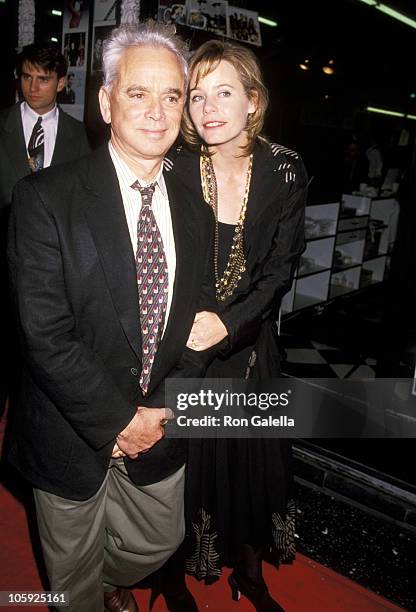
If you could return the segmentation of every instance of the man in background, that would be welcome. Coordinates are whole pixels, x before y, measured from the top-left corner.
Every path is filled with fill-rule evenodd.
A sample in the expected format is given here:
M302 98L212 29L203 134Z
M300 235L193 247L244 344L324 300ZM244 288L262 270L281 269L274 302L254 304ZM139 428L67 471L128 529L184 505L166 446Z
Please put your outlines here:
M16 104L0 113L0 205L5 208L10 203L12 190L17 181L32 172L54 165L76 159L89 151L85 128L81 122L73 118L57 106L57 94L65 89L67 66L64 58L55 46L34 44L25 47L18 57L17 72L24 101Z
M70 116L57 106L57 94L64 89L67 69L65 59L55 46L33 44L25 47L18 57L17 71L24 100L0 112L0 245L0 282L3 290L7 283L5 247L7 222L13 188L17 181L25 176L49 166L73 160L87 153L89 149L85 128L83 124ZM2 325L1 333L8 366L3 368L0 395L0 413L2 412L7 395L10 389L10 382L16 372L14 338L11 332L9 307L7 301L3 299L0 314Z

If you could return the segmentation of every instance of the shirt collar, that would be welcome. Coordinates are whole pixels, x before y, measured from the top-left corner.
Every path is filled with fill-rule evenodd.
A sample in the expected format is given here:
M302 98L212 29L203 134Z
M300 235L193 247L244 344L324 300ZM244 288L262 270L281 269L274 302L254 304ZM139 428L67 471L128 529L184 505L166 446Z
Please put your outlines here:
M147 186L153 183L155 183L156 188L158 188L163 196L163 197L168 198L166 186L163 174L163 160L159 170L154 178L150 181L146 181L136 176L134 172L130 168L127 164L120 156L110 141L108 144L111 157L116 158L118 165L123 169L123 173L127 180L130 186L137 181L138 181L141 187Z
M40 116L42 117L42 125L50 122L56 120L58 111L57 104L51 110L44 114L40 115L37 113L24 101L22 105L23 114L35 123Z

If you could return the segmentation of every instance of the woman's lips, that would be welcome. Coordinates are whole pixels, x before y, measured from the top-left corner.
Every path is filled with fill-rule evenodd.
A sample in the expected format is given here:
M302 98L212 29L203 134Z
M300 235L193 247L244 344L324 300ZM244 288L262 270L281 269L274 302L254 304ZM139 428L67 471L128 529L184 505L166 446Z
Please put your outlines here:
M225 125L225 122L215 121L211 121L203 124L203 127L211 129L212 128L223 127L221 126Z

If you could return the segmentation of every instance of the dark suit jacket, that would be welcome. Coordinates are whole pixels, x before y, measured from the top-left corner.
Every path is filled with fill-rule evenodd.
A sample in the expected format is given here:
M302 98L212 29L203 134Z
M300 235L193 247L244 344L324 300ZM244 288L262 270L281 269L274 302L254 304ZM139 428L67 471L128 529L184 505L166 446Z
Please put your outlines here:
M210 352L200 353L184 349L197 308L215 309L211 248L213 221L212 213L172 176L166 175L177 257L173 299L168 322L155 360L147 398L142 399L138 375L141 370L141 339L135 262L116 173L106 146L96 152L73 163L44 170L17 183L11 212L8 253L11 277L22 340L24 368L21 392L9 457L12 463L37 487L71 499L86 499L97 491L105 476L116 436L132 419L137 405L161 407L165 405L163 383L167 376L197 376L202 374ZM164 439L135 461L125 460L133 482L144 484L157 481L174 472L183 464L185 455L182 441Z
M295 152L280 145L257 140L254 147L252 174L244 231L244 248L246 260L246 270L231 299L227 300L221 310L220 316L228 331L229 349L235 351L245 346L256 344L257 362L263 361L262 377L275 376L278 357L274 335L281 299L290 288L299 258L305 247L304 221L307 190L307 174L300 156ZM173 167L171 172L178 175L178 180L185 176L188 185L199 197L203 198L200 177L199 155L183 146L169 152L169 161Z
M21 117L20 103L0 112L0 207L6 207L11 203L12 190L17 181L30 173L30 169L27 160L27 154ZM67 162L76 159L90 152L84 124L70 116L59 108L59 114L57 134L51 165Z
M0 281L0 285L4 292L7 284L6 242L8 218L13 188L17 181L30 173L28 162L21 116L20 103L0 112ZM89 148L84 125L60 109L59 114L57 134L51 165L67 162L76 159L89 152ZM18 367L17 362L15 333L11 325L10 307L8 298L4 296L0 303L1 335L3 339L3 343L10 357L8 367L4 368L1 374L0 408L7 394L14 394L14 380L17 375Z

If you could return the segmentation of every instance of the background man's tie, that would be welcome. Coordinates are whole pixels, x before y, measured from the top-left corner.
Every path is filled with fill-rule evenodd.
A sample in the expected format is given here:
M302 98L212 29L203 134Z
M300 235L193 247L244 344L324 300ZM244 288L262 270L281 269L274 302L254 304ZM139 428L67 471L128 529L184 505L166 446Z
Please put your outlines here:
M44 131L42 125L42 117L38 117L38 119L33 128L31 136L29 140L28 148L29 164L32 172L36 172L43 168L44 160Z
M168 290L168 268L162 238L151 206L153 194L155 189L155 183L143 188L137 181L130 187L141 192L142 205L138 220L137 235L136 265L140 312L140 318L142 342L142 370L140 380L140 385L144 394L147 392L152 368L157 350L163 330L167 306Z

